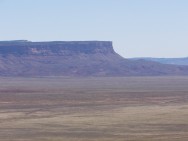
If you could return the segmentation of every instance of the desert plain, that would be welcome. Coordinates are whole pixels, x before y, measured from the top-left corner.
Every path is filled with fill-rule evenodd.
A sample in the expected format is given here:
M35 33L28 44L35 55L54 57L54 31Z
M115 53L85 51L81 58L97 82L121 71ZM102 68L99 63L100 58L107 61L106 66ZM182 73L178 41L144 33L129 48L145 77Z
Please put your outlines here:
M84 78L60 77L37 77L33 78L5 77L0 77L0 141L188 141L188 77L180 76L169 76L165 77L88 77Z

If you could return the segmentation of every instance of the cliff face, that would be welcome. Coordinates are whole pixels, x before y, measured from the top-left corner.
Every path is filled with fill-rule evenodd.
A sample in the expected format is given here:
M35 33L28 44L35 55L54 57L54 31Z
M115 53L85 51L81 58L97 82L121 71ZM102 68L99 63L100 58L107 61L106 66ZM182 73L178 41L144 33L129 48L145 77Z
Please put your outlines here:
M82 53L85 54L89 54L100 53L104 54L115 53L112 46L112 42L108 41L69 41L65 42L61 41L47 42L39 42L19 41L10 41L8 42L0 42L0 54L5 56L8 55L24 56L29 55L38 55L38 56L42 55L46 56L51 55L60 56L76 54Z
M140 61L129 60L125 59L116 53L113 49L112 42L108 41L68 41L40 42L18 41L0 41L0 76L137 76L170 75L188 75L188 67L184 66L180 66L166 65L148 61L138 60Z

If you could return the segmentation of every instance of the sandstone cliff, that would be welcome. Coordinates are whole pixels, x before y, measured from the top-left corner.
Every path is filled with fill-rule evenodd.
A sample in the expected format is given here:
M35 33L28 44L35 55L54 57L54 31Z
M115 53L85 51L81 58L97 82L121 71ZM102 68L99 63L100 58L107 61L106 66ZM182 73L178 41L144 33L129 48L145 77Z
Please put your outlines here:
M61 41L47 42L39 42L19 41L10 41L8 42L0 42L0 54L5 55L11 55L9 54L20 56L32 55L43 56L53 56L51 55L58 56L62 56L76 54L81 54L79 53L88 54L100 53L104 54L115 53L112 46L112 42L108 41L69 41L65 42Z

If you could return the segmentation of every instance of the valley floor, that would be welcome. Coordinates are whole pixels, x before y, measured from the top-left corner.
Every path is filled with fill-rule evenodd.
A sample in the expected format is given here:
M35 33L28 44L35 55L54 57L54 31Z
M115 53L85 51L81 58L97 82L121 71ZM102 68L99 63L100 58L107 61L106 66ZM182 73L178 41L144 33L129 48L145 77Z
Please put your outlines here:
M188 141L188 77L121 77L75 78L62 77L34 78L8 78L0 77L0 141Z

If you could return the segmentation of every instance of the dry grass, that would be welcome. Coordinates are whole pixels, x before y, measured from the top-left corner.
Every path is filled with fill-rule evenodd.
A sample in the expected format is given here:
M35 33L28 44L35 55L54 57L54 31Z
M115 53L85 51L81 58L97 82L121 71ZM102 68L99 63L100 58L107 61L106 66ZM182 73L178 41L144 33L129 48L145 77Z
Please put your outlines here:
M188 141L188 77L136 77L114 78L55 78L0 78L0 141Z

